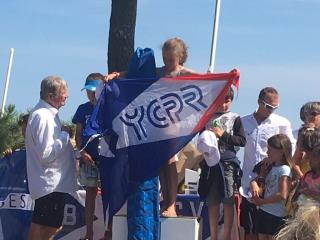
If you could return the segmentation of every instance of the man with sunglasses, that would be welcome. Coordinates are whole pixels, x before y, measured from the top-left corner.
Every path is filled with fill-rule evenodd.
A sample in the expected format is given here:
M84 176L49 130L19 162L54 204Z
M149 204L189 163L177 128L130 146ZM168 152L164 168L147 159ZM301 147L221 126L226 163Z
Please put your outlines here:
M244 149L243 174L241 182L244 195L248 194L250 190L250 182L257 176L252 172L255 165L267 157L267 140L272 136L279 133L286 134L290 139L294 147L295 145L295 140L293 136L290 122L285 118L274 113L279 106L279 95L276 89L267 86L260 91L258 99L258 109L253 113L243 117L241 119L244 129L247 142ZM245 231L245 239L257 239L256 224L256 206L247 199L243 197L241 205L241 217L240 222Z

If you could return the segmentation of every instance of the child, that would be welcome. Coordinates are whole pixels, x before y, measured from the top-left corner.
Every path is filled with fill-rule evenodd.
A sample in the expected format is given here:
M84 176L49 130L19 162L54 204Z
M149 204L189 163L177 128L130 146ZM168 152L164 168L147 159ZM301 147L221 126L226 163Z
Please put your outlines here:
M170 77L183 76L187 75L196 74L193 70L189 69L188 69L183 66L186 61L188 56L187 47L185 43L181 39L177 38L171 38L173 39L169 39L163 44L162 49L162 54L164 65L163 67L159 68L157 68L156 73L158 77Z
M162 54L164 66L156 70L157 77L174 77L195 74L195 72L191 70L184 67L183 65L186 61L188 56L186 44L182 40L178 38L173 38L167 40L162 47ZM163 204L160 212L162 216L167 217L175 217L177 216L175 207L176 203L176 197L178 185L178 175L176 165L178 159L177 155L175 155L161 168L159 178L160 176L161 191L163 200Z
M95 200L97 192L99 171L95 164L94 160L85 150L81 151L80 168L80 184L85 186L86 188L85 210L86 234L83 240L93 240L93 224L95 204ZM101 73L92 73L87 76L84 88L82 90L86 89L87 96L89 101L79 106L72 120L73 123L76 124L76 144L78 149L82 148L81 147L82 141L82 133L87 121L90 117L94 108L96 102L95 95L95 91L97 86L104 77Z
M295 212L292 218L288 220L286 225L278 234L276 239L282 240L287 239L300 239L307 240L320 239L320 174L320 129L312 129L310 128L301 139L301 148L305 153L306 157L309 161L311 170L304 174L297 189L297 201L292 205L296 205Z
M304 137L302 141L302 148L306 153L306 157L309 161L309 163L311 170L305 173L303 177L300 182L298 189L299 195L297 202L298 206L312 205L320 207L320 129L311 129Z
M252 197L251 200L255 205L259 206L257 224L257 228L260 240L269 239L273 239L274 235L279 231L284 222L284 220L287 214L284 203L288 195L288 191L290 184L292 160L292 146L289 138L284 134L277 134L268 139L268 148L267 152L268 156L267 163L272 165L272 167L265 179L265 189L263 198L261 198L260 193L261 192L258 185L257 180L253 180L250 185Z
M156 69L156 73L157 77L172 77L183 76L187 75L196 74L195 72L191 70L184 67L183 65L186 61L188 56L186 44L182 40L178 38L173 38L167 40L163 45L162 50L162 54L163 58L164 66ZM178 185L178 176L177 172L176 163L178 160L177 155L175 155L164 165L160 171L160 179L161 189L163 200L163 204L160 212L162 216L169 217L175 217L177 216L175 207L176 203L176 197ZM127 72L113 72L105 77L104 80L106 82L115 78L120 77L126 76ZM102 84L97 88L99 88L97 98L103 86Z
M305 173L310 170L309 162L308 161L304 156L305 155L301 148L300 140L308 129L313 128L320 128L320 102L307 102L301 107L300 112L300 118L303 122L303 126L299 129L297 139L297 144L293 158L295 164L293 168L294 176L297 178L301 178L304 174Z
M303 126L298 130L298 134L297 138L296 147L293 157L293 159L294 165L292 169L294 174L293 178L297 180L301 178L304 174L305 173L310 170L310 167L309 162L305 156L305 152L303 151L302 144L302 140L306 134L308 134L309 130L312 128Z
M215 175L220 175L221 181L213 181L206 199L208 205L208 209L211 239L214 240L218 239L217 232L218 234L218 224L220 203L223 203L224 213L224 239L231 239L231 230L233 225L234 213L234 194L237 189L237 185L238 173L240 169L239 162L236 154L240 147L245 146L246 142L244 131L239 115L230 111L230 107L234 97L234 92L232 88L230 88L221 106L217 110L213 118L207 123L206 128L214 133L218 139L218 146L220 154L220 162L217 166L219 172Z
M319 101L315 101L313 102L308 102L303 105L300 110L300 119L305 123L302 125L306 126L305 125L312 127L311 125L309 124L314 125L315 128L320 128L320 103Z

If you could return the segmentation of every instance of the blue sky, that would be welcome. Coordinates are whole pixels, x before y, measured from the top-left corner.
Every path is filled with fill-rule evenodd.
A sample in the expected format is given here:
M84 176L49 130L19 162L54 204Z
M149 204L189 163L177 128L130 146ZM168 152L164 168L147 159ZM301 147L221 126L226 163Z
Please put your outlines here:
M257 106L257 97L260 89L266 86L274 86L280 93L280 106L278 113L288 118L296 129L300 126L299 109L303 103L313 100L319 100L319 92L320 34L319 30L320 14L320 0L261 0L257 1L221 0L221 11L215 72L227 72L235 67L241 70L239 94L233 105L233 111L243 115L252 113ZM91 72L107 73L107 49L111 1L99 0L58 0L54 1L44 0L2 0L0 6L0 72L1 100L9 52L12 46L15 50L7 102L15 104L18 111L22 112L34 106L38 100L40 82L46 75L59 75L67 80L69 87L69 98L60 115L63 120L70 120L78 105L86 101L85 93L81 91L86 75ZM200 72L205 72L208 67L215 0L163 0L159 1L145 0L138 0L135 46L154 48L158 66L162 65L160 46L166 39L177 36L183 39L189 47L189 56L186 66Z

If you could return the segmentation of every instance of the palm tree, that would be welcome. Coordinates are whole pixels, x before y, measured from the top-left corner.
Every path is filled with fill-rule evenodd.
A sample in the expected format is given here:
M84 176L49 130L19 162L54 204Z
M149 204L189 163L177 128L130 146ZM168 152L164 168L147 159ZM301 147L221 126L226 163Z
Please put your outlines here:
M0 118L0 156L2 156L4 151L9 148L14 149L21 148L24 144L24 140L18 123L20 115L16 112L15 107L14 105L8 105L5 110L3 114Z
M108 68L109 72L118 71L123 71L127 69L132 55L134 51L134 46L135 28L136 22L137 4L137 0L112 0L111 14L110 21L109 35L108 52Z

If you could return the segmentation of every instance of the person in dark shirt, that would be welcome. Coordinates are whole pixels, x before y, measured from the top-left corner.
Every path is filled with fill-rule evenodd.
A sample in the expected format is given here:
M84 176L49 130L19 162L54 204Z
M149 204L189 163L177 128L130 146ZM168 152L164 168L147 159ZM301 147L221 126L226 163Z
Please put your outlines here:
M93 225L95 204L95 200L99 183L99 171L96 165L95 161L92 157L86 150L82 150L81 153L77 154L80 159L80 184L85 186L86 191L85 210L86 236L82 240L93 240ZM87 96L89 101L79 106L72 120L73 123L76 124L76 134L75 139L77 148L80 150L83 144L82 134L87 122L92 114L96 101L95 94L96 88L101 81L105 77L99 73L92 73L87 76L84 88L82 90L86 89Z
M206 125L206 129L213 132L218 139L218 146L220 154L220 160L218 164L212 167L212 172L215 176L219 176L219 180L215 177L210 179L215 179L212 183L208 194L206 200L208 207L208 212L209 218L211 239L217 239L218 225L220 203L223 203L224 213L224 239L231 239L231 230L233 225L234 213L234 194L238 187L237 184L239 176L238 175L240 171L240 162L236 155L239 148L245 146L246 140L244 130L239 115L230 111L230 107L235 93L231 87L229 91L225 97L224 101L215 114L212 119L210 119Z

